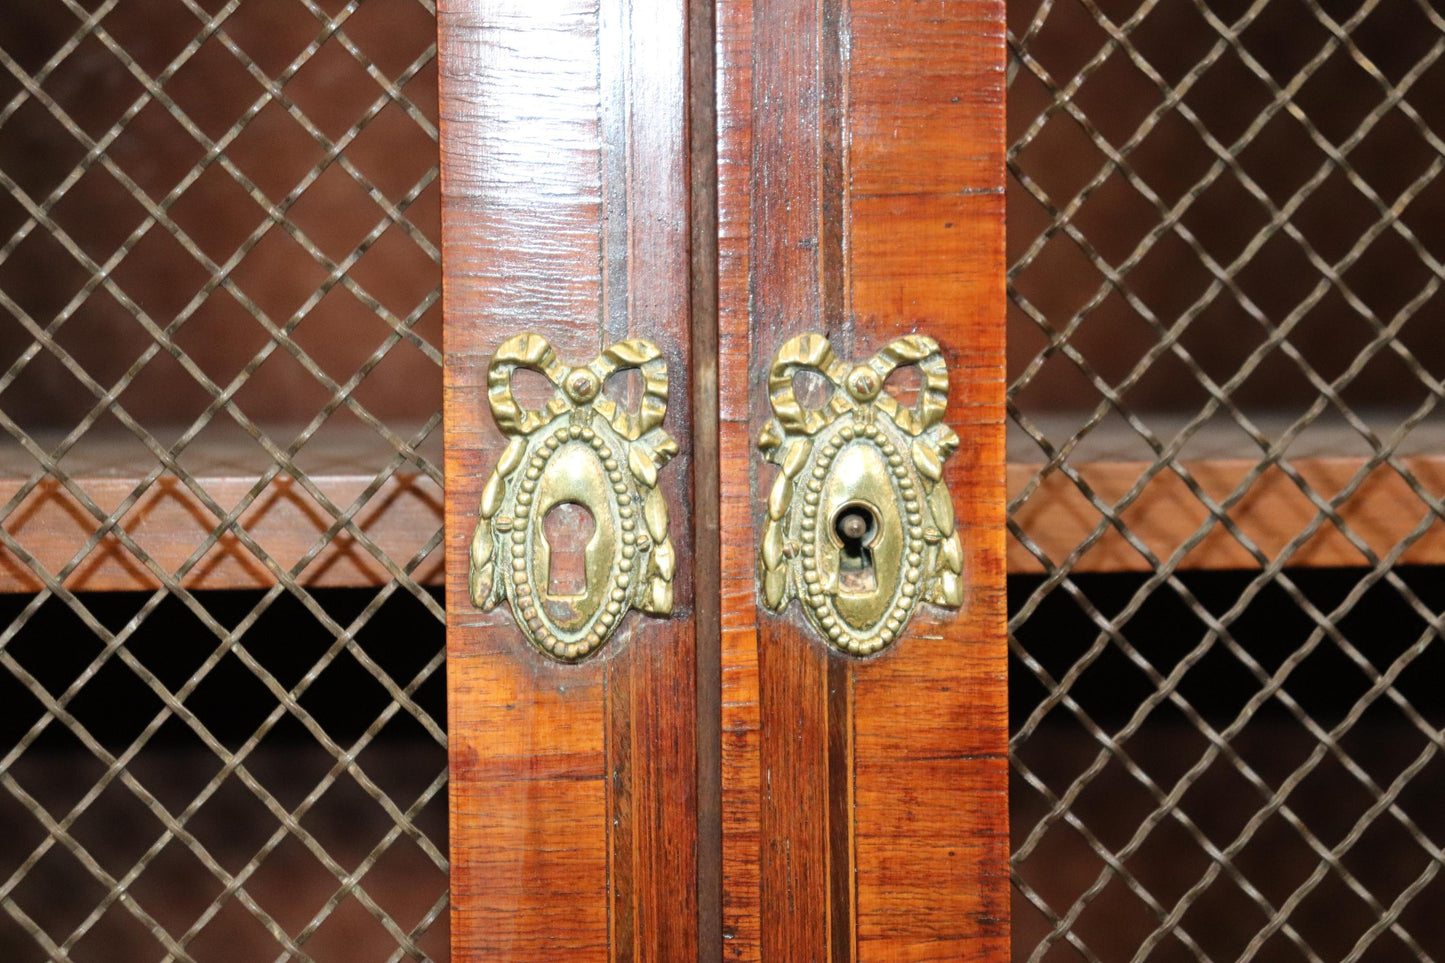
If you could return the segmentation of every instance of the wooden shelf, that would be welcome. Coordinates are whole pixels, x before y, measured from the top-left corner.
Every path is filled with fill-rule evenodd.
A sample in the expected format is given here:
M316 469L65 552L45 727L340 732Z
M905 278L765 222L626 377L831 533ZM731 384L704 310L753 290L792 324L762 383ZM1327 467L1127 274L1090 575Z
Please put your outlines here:
M165 473L125 512L120 525L166 571L174 573L207 539L220 520L177 476ZM354 515L355 526L402 567L434 534L443 521L442 488L408 462L392 475ZM59 572L98 528L94 515L54 477L44 477L3 522L4 529L49 572ZM283 473L273 478L239 517L240 526L285 569L295 565L335 520L295 479ZM334 504L346 511L395 453L387 443L364 425L329 430L329 425L296 454L295 463ZM80 441L59 463L79 487L106 513L114 511L156 465L156 459L132 437L97 430ZM179 459L215 503L228 512L252 489L272 461L263 447L238 431L227 433L219 425L194 441ZM297 577L309 588L384 584L392 575L351 532L344 530L332 537ZM63 582L73 591L154 590L160 581L112 534L92 549ZM274 574L232 532L221 538L181 580L190 589L263 588L275 584ZM5 503L41 471L38 462L14 443L0 448L0 503ZM45 586L30 567L6 547L0 545L0 592L36 592ZM440 545L413 573L424 584L440 584L444 573ZM421 453L440 465L440 430L422 446ZM295 430L267 430L278 444L288 444ZM416 434L413 427L396 429L403 438ZM55 439L36 438L43 446Z
M1381 463L1339 508L1340 518L1379 556L1385 555L1424 520L1429 510L1396 469ZM1320 512L1299 484L1276 465L1263 472L1227 514L1267 558L1274 559ZM1046 477L1012 517L1057 565L1091 534L1102 516L1072 480L1056 469ZM1210 517L1207 509L1173 468L1157 473L1120 517L1161 562L1167 559ZM1102 422L1069 456L1068 462L1105 504L1116 505L1155 462L1154 454L1134 429L1118 419ZM1370 459L1370 447L1358 433L1338 417L1314 423L1284 452L1289 466L1325 502L1335 497ZM1179 453L1179 462L1210 497L1220 503L1254 470L1264 451L1230 420L1206 424ZM1398 447L1398 460L1434 498L1445 498L1445 418L1433 417L1416 427ZM1288 564L1295 566L1350 566L1367 564L1367 557L1329 520L1292 553ZM1260 563L1218 522L1181 561L1181 569L1257 569ZM1111 527L1072 567L1079 572L1150 571L1154 565ZM1008 487L1010 500L1016 499L1047 461L1041 449L1021 428L1010 425ZM1402 556L1401 563L1430 564L1445 562L1445 525L1439 518ZM1081 415L1063 414L1035 420L1045 437L1061 445L1084 420ZM1017 538L1009 537L1009 573L1040 573L1045 569ZM1186 423L1183 417L1150 415L1147 423L1166 446ZM1383 440L1389 437L1404 415L1374 412L1365 419ZM1254 419L1266 438L1279 439L1290 424L1282 415Z
M177 477L163 474L125 514L122 526L166 571L176 571L218 524L215 515ZM442 523L442 488L411 465L403 465L355 516L361 530L400 565L413 555ZM52 573L64 566L95 529L94 517L57 480L45 477L2 523L6 531ZM272 480L240 517L243 528L285 568L293 565L331 524L331 516L295 480L284 474ZM345 509L366 488L392 450L369 429L358 426L319 435L297 455L297 463L333 502ZM1277 466L1263 472L1228 515L1268 558L1274 558L1319 512L1306 493ZM1424 519L1428 509L1393 468L1381 464L1340 508L1341 517L1379 556L1388 552ZM1101 516L1070 478L1054 470L1014 514L1015 520L1056 564L1091 534ZM104 434L86 438L62 460L62 467L103 511L114 511L156 463L130 436ZM1174 470L1157 473L1122 517L1134 534L1164 561L1205 522L1209 513ZM1154 462L1151 450L1131 427L1108 420L1083 439L1068 461L1104 502L1116 505ZM271 462L265 451L246 435L203 435L182 455L182 462L216 503L229 510L249 491ZM1355 431L1338 419L1316 423L1289 447L1288 464L1326 501L1342 490L1369 458L1369 448ZM1223 501L1253 469L1261 449L1233 424L1215 422L1202 428L1181 452L1180 462L1211 497ZM343 532L330 541L297 578L311 588L382 585L391 574L353 535ZM154 590L158 580L113 536L106 537L64 581L74 591ZM191 589L269 588L275 577L232 533L219 541L181 581ZM1445 419L1435 418L1419 425L1400 446L1399 460L1431 495L1445 499ZM1183 570L1258 568L1257 560L1218 523L1178 566ZM1291 566L1346 566L1366 564L1365 556L1328 521L1290 557ZM1153 565L1112 528L1072 567L1078 572L1149 571ZM1008 496L1015 499L1045 463L1041 450L1020 428L1010 426ZM39 470L36 461L14 444L0 447L0 503L6 502ZM34 592L44 587L40 579L15 554L0 546L0 592ZM1445 564L1445 524L1438 520L1400 559L1406 564ZM1010 574L1040 574L1044 567L1017 539L1009 538L1008 561ZM1066 440L1083 418L1067 413L1034 420L1050 441ZM414 573L422 584L442 584L443 561L436 551ZM1151 416L1148 424L1166 445L1184 423L1184 418ZM1256 420L1268 437L1279 438L1287 424L1281 417ZM1399 421L1380 415L1369 419L1382 434ZM422 451L439 464L439 438L433 436ZM294 433L278 429L271 437L288 442Z

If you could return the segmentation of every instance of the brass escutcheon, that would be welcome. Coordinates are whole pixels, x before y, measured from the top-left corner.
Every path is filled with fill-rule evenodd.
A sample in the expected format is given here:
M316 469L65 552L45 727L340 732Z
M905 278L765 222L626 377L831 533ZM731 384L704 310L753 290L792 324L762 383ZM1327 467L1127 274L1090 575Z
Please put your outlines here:
M759 554L760 595L767 609L779 613L791 598L798 598L811 625L837 650L857 657L875 654L899 638L920 602L956 609L963 603L962 552L951 497L943 478L943 463L960 444L957 435L943 423L949 384L946 364L936 341L920 334L899 338L859 365L839 361L825 336L810 333L791 339L778 350L768 376L772 417L757 442L765 459L781 467L770 491ZM886 379L897 367L916 364L922 376L917 404L906 408L883 389ZM793 378L801 371L813 371L828 382L827 397L817 408L806 408L795 395Z
M586 365L570 367L560 361L544 337L529 333L509 338L496 351L488 368L488 398L495 422L509 441L484 489L470 551L469 582L473 604L490 610L506 596L519 626L537 649L556 661L575 662L595 654L616 631L629 607L662 617L672 612L676 556L668 534L668 509L657 487L658 473L679 450L662 426L667 409L667 364L656 345L640 338L616 343ZM577 504L590 512L596 527L584 550L585 583L580 592L551 592L551 550L543 529L545 517L555 506ZM512 393L512 374L520 367L540 372L555 388L551 399L540 409L523 409ZM644 390L635 413L601 395L607 377L630 368L640 371Z

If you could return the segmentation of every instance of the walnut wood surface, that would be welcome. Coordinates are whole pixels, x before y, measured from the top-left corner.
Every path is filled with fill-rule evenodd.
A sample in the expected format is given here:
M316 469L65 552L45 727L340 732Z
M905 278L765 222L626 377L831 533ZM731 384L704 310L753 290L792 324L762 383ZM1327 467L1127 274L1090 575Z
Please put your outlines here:
M440 9L445 333L449 700L451 751L453 959L506 961L681 960L696 958L698 944L695 650L692 615L690 258L687 28L683 4L514 0L448 0ZM588 362L606 342L643 336L659 344L668 360L670 387L666 428L683 450L660 474L679 564L673 617L659 620L631 612L599 658L573 666L552 664L528 647L506 606L482 614L467 597L467 551L480 493L501 446L485 400L488 356L504 338L529 329L547 336L564 362Z
M741 960L1002 960L1007 952L1008 899L1003 594L1003 8L996 2L722 0L719 4L719 287L723 471L723 841L726 958ZM828 654L793 606L777 617L758 608L755 596L756 535L773 469L762 467L753 443L768 414L763 373L781 342L807 330L827 333L841 353L861 359L905 332L929 334L943 346L953 378L948 420L964 441L947 468L965 549L968 595L960 613L920 610L903 639L875 660L855 662Z

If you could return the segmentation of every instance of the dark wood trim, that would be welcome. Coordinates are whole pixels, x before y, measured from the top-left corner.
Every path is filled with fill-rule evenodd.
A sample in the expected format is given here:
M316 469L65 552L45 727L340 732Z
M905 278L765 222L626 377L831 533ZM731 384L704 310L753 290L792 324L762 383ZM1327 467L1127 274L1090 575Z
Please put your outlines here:
M722 961L724 950L721 913L724 883L722 859L721 684L721 559L718 335L716 31L713 0L689 0L689 58L692 257L692 342L695 347L693 368L694 542L696 548L694 571L696 635L697 763L697 849L698 961Z
M828 801L828 916L831 963L851 963L856 942L855 920L856 900L854 853L854 769L852 716L854 678L847 663L840 659L830 659L828 664L827 753Z
M749 437L754 439L769 416L761 378L773 355L788 338L811 331L842 333L845 311L844 121L843 0L753 4L752 8L751 165L753 185L748 194L750 250L747 385L750 403ZM846 900L840 898L852 873L852 847L837 837L846 831L846 772L835 771L834 739L846 740L848 699L834 699L829 691L838 671L798 621L761 616L758 623L759 706L762 717L761 770L765 775L761 813L761 957L768 961L847 960L851 957L851 930ZM772 475L765 476L753 451L742 463L753 478L754 496L764 495Z

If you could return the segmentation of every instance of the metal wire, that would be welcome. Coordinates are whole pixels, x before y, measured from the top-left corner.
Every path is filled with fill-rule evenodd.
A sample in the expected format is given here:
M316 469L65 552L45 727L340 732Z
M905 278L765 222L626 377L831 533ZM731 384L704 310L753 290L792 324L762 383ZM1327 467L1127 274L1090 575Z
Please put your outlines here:
M435 56L431 0L334 4L177 1L157 7L63 0L40 12L17 9L0 15L0 65L6 81L0 135L15 147L0 164L0 183L11 202L0 252L0 307L8 314L0 419L23 478L0 509L0 546L45 588L22 599L0 636L0 672L22 698L17 734L0 759L0 785L19 813L0 867L0 956L11 959L113 959L188 960L268 953L278 960L355 959L349 933L387 942L390 960L445 957L446 854L432 810L445 807L445 728L421 690L439 683L443 664L441 603L416 574L442 541L439 523L408 556L395 557L359 522L387 483L406 473L440 484L440 469L426 447L441 418L435 407L415 420L363 402L367 384L407 346L439 382L440 349L422 325L439 301L435 213L417 202L436 195L435 104L424 95ZM215 522L178 568L163 567L128 528L128 513L161 483L178 484ZM307 470L304 457L339 412L366 428L386 450L358 496L340 503ZM322 516L308 550L282 563L240 521L280 479L304 494ZM100 505L66 460L100 435L118 433L142 449L150 465L118 505ZM258 446L269 463L235 504L221 505L188 462L205 435L225 430ZM88 535L60 566L44 564L17 529L38 492L60 491L83 512ZM338 538L375 560L390 577L360 605L309 586L302 574ZM327 340L307 342L307 324L335 291L351 296L354 318L380 320L387 333L339 375ZM159 587L113 618L116 600L76 593L69 580L111 542ZM232 600L190 589L188 576L223 542L268 572L271 588ZM305 375L300 426L248 414L247 386L279 354ZM86 315L111 303L143 330L144 346L117 371L100 363ZM136 731L118 739L102 714L76 709L119 676L153 709ZM424 157L421 175L405 185L364 169L357 142L379 119L389 127L387 150ZM119 812L117 797L150 815L141 844L121 861L83 830ZM299 259L294 270L309 290L288 302L276 293L285 280L246 274L248 258L283 235ZM218 377L203 348L216 334L246 342L241 320L215 325L233 307L264 333L231 374ZM261 715L243 726L208 702L227 673L249 677ZM346 724L315 693L330 677L349 671L369 715ZM431 772L402 790L385 767L387 734L409 727L414 741L405 753ZM271 620L284 609L288 646L319 636L328 642L297 672L267 650ZM208 841L193 828L238 791L261 814ZM221 208L181 216L189 195L213 177L253 216L229 220ZM383 657L369 632L404 609L416 658ZM343 119L344 97L316 98L339 59L361 75L359 106ZM144 654L178 620L185 623L186 673ZM56 770L86 765L101 769L60 806L42 790ZM385 242L391 262L413 258L411 289L364 269L367 254ZM325 762L305 785L273 759L283 729L286 753L320 752ZM341 176L353 201L304 218L300 214L331 176ZM348 793L370 807L349 812L357 836L341 845L325 822ZM225 119L209 74L219 63L245 103ZM382 877L405 853L418 857L401 901ZM281 114L309 145L288 150L268 141ZM338 245L327 220L349 214L366 219L357 235ZM163 306L181 283L176 258L201 279L171 313ZM135 387L169 358L171 377L151 401ZM145 885L178 859L193 868L171 885ZM175 180L157 191L154 167L187 158ZM87 399L67 422L53 388ZM133 213L113 237L97 226L122 206ZM29 281L39 270L53 304L42 314ZM261 138L260 161L238 159L244 136ZM200 411L187 413L167 394L201 393ZM243 852L223 841L265 827ZM203 339L187 342L186 325L207 325ZM49 639L60 616L75 634ZM72 660L57 676L54 651ZM147 253L163 237L165 256ZM163 126L170 140L146 139Z
M1441 231L1422 221L1445 163L1433 102L1439 100L1445 21L1430 5L1406 0L1103 3L1028 0L1010 5L1011 339L1041 348L1012 355L1010 461L1043 463L1010 501L1010 534L1044 572L1013 585L1011 627L1016 693L1013 737L1016 959L1445 959L1445 936L1423 907L1439 903L1443 827L1421 792L1441 779L1442 705L1420 689L1438 658L1443 599L1400 558L1444 517L1440 498L1401 455L1423 423L1439 420ZM1340 513L1379 470L1400 478L1415 498L1419 524L1381 554ZM1199 527L1162 557L1131 529L1132 509L1157 476L1174 475L1208 513ZM1278 552L1257 546L1235 514L1266 473L1282 473L1314 509L1314 517ZM1064 475L1098 516L1087 536L1059 558L1019 518L1052 475ZM1251 448L1253 465L1223 498L1194 476L1184 454L1198 434L1223 422ZM1148 458L1123 498L1101 498L1080 470L1087 437L1121 431ZM1338 492L1315 491L1290 458L1329 423L1369 453ZM1186 572L1189 552L1222 530L1255 561L1255 571L1208 577ZM1359 569L1317 574L1290 568L1299 550L1327 528L1359 552ZM1106 536L1122 538L1148 570L1139 576L1082 574L1078 563ZM1064 630L1093 640L1071 648L1057 642ZM1381 745L1401 747L1402 757L1380 765ZM1253 626L1264 618L1280 624L1263 640ZM1357 618L1393 605L1391 619ZM1388 275L1388 297L1371 276Z
M1445 959L1445 936L1424 908L1441 897L1442 706L1428 696L1445 604L1434 578L1400 562L1443 516L1440 497L1401 454L1442 400L1436 304L1445 239L1428 216L1445 158L1435 113L1445 21L1423 1L1377 0L1344 10L1321 2L1031 1L1011 5L1012 459L1041 465L1013 496L1011 534L1043 571L1013 586L1016 956L1026 959ZM0 425L27 468L0 510L0 547L44 588L17 598L0 640L0 672L24 700L0 773L15 832L0 885L4 957L201 960L259 944L279 959L347 959L384 941L391 959L445 957L445 862L444 729L423 691L441 678L441 605L416 575L441 542L439 528L398 558L358 521L399 473L441 481L432 455L436 406L417 419L362 399L380 369L406 349L438 369L441 352L422 326L437 304L435 218L412 212L435 194L435 106L416 96L435 49L394 50L400 32L364 28L370 5L295 2L304 25L259 48L245 24L261 3L175 1L164 18L177 42L163 51L135 31L135 7L61 0L39 26L9 12L0 28L0 139L25 146L0 158L0 184L13 203L0 249L0 305L13 320L0 373ZM164 483L177 483L214 521L180 566L161 565L127 526L132 510ZM366 428L386 450L359 494L342 504L308 470L305 458L339 413ZM295 484L323 513L307 551L283 563L241 521L279 479ZM1419 524L1382 554L1340 511L1381 471L1397 476L1418 501ZM1279 551L1257 546L1235 514L1269 473L1283 474L1315 512ZM189 461L219 425L251 439L267 462L235 504L220 504ZM1208 516L1162 557L1129 523L1157 477L1176 476ZM103 505L68 465L97 435L118 433L140 447L147 465L124 499ZM1098 519L1060 558L1019 518L1053 475L1066 477ZM310 586L302 575L337 539L348 539L391 578L358 604ZM1290 458L1328 420L1354 436L1367 454L1338 491L1317 492ZM1229 492L1211 492L1185 460L1191 443L1222 420L1254 446L1253 464ZM43 561L23 534L22 515L47 490L80 507L86 535L59 565ZM1089 438L1122 429L1150 454L1133 485L1116 500L1098 495L1082 470ZM305 337L336 291L386 328L373 347L339 368L325 341ZM226 541L268 572L271 586L230 601L190 588L189 577ZM75 592L71 579L112 543L160 588L124 602ZM221 375L186 332L233 304L265 337ZM350 117L303 95L308 70L338 54L372 86ZM398 121L424 171L400 186L358 159L367 129ZM187 162L160 190L128 162L127 137L168 122ZM145 345L118 365L73 331L104 301L140 327ZM184 206L213 177L257 211L219 242ZM312 392L298 429L246 394L285 358ZM287 301L246 273L248 260L281 236L305 268L306 291ZM304 208L339 175L369 221L339 245ZM280 112L311 147L303 165L280 149L269 167L245 161L245 138ZM407 300L364 269L368 253L399 238L424 266ZM1360 567L1329 576L1290 563L1323 530L1335 531L1360 553ZM1226 577L1189 572L1189 552L1223 530L1258 566ZM165 360L202 402L182 420L133 389ZM1084 574L1080 562L1106 537L1121 537L1148 569L1138 576ZM357 723L312 695L343 669L376 694ZM167 237L201 279L170 309L155 291L175 283L145 247ZM220 677L253 679L257 715L234 722L210 704ZM119 734L86 701L110 686L146 703L138 722ZM205 71L231 68L252 93L230 116L208 110ZM121 799L147 815L137 845L121 856L90 824L120 819ZM135 214L109 235L66 205L129 198ZM266 644L278 624L323 642L289 669ZM100 63L121 72L87 78L125 91L99 120L75 65ZM398 617L423 652L399 663L367 634ZM398 790L385 734L404 724L416 735L403 751L421 775ZM1372 282L1384 258L1419 269L1388 298ZM148 647L181 624L193 655L156 661ZM1321 324L1353 335L1344 361L1320 349ZM208 814L249 807L256 815L207 831ZM435 14L426 0L397 0L392 15ZM401 900L390 860L413 854ZM85 403L56 417L57 384ZM1295 257L1294 284L1274 272L1283 247ZM1388 174L1368 159L1382 139L1390 146ZM349 792L372 816L329 805ZM1225 365L1212 342L1240 340ZM49 298L28 283L42 262Z

